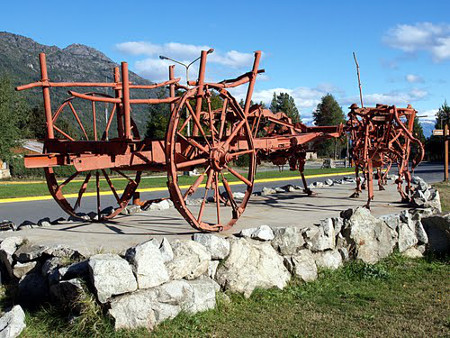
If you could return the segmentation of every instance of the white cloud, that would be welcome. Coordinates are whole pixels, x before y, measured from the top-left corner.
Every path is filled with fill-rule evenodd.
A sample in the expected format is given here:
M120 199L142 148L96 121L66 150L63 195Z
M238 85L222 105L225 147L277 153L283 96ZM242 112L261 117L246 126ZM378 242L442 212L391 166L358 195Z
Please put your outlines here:
M419 76L414 74L407 74L405 77L406 81L410 83L420 83L424 82L422 77Z
M192 61L199 57L202 50L209 50L211 47L204 45L196 45L173 42L162 44L155 44L144 41L133 41L116 44L117 50L125 54L139 57L142 56L142 60L136 61L135 66L137 73L154 81L161 81L167 79L167 68L169 64L173 64L173 62L168 60L160 60L158 56L162 55L177 60L187 65ZM253 62L254 57L253 53L245 53L233 50L223 52L217 50L208 56L208 76L215 73L215 67L230 68L250 70ZM177 75L184 78L185 70L182 66L176 66ZM190 68L190 79L194 79L197 65ZM162 70L165 66L166 70Z
M423 115L423 120L434 121L435 121L436 117L436 113L437 113L439 109L431 109L423 112L419 112L419 114L422 118Z
M424 98L428 95L427 91L420 89L415 88L405 92L401 91L393 91L386 93L379 93L363 94L363 100L365 106L373 106L377 104L385 104L402 106L406 106L407 104L411 104ZM354 97L343 98L342 101L345 104L359 103L360 101L359 96L352 96Z
M410 53L421 51L425 51L431 53L433 60L438 62L450 59L450 24L435 24L428 22L423 22L412 25L402 24L398 25L388 31L383 38L383 41L388 45L393 48L399 49L405 52Z

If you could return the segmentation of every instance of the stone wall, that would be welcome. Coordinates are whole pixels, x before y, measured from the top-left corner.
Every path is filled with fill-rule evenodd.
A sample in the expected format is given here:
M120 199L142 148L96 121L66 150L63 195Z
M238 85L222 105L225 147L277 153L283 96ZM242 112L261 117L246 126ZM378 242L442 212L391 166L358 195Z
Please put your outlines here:
M396 214L376 218L365 208L347 209L335 217L322 220L318 225L301 229L295 226L277 227L262 226L244 230L236 236L224 237L219 234L197 233L189 240L160 241L153 239L130 248L121 254L105 253L85 257L77 251L64 246L48 247L28 243L26 239L16 236L4 239L0 244L0 263L2 282L17 287L16 301L23 305L35 305L50 301L77 312L80 298L94 293L96 300L114 320L116 329L142 327L151 330L162 321L176 316L182 311L193 313L214 308L216 304L216 293L225 291L241 293L248 298L256 288L276 288L283 289L293 277L309 283L317 278L319 269L336 269L350 260L360 260L371 265L397 251L409 257L421 257L426 250L441 252L448 250L450 241L450 215L437 215L440 206L438 195L429 188L421 190L428 204ZM439 241L429 239L429 234L446 237ZM7 312L0 320L0 331L3 318L10 318L11 314Z

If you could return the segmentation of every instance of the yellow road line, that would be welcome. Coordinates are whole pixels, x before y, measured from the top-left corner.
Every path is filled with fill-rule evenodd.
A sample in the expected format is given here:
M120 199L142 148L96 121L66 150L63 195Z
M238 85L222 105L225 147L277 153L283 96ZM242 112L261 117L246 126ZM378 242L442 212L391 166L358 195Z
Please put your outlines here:
M21 197L13 198L8 198L0 199L0 204L7 203L38 201L49 200L54 198L50 195L46 195L44 196ZM270 178L264 179L255 179L253 183L265 183L272 182L287 181L295 179L300 179L300 176L291 176L289 177ZM342 172L338 173L321 174L311 175L306 175L305 178L317 178L335 176L342 176L351 174L351 172ZM139 192L146 192L167 191L167 187L156 187L154 188L145 188L136 190ZM78 197L78 193L73 193L63 195L67 198L73 198ZM230 185L242 185L245 183L238 181L229 182ZM100 195L103 196L113 195L112 192L104 191L106 192L100 192ZM87 192L82 196L96 196L96 192ZM190 185L184 185L179 187L182 189L186 189L190 187ZM204 185L201 186L204 187Z

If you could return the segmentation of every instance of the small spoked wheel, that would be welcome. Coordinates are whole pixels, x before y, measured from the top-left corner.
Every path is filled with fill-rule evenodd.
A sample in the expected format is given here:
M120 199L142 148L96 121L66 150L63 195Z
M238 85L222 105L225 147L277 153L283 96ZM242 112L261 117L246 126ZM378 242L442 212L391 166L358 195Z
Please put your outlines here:
M247 119L237 101L227 92L223 90L217 95L213 90L206 88L204 94L204 106L198 117L195 111L198 88L193 88L185 93L178 102L172 113L166 136L166 155L168 175L168 186L171 198L175 206L181 214L194 228L204 231L217 231L226 230L232 227L243 213L250 197L253 187L256 162L256 158L252 135ZM198 171L196 176L179 176L180 173L194 170ZM244 162L244 167L237 167L237 161ZM210 97L214 97L215 108L211 103Z
M76 171L66 179L59 179L53 168L45 168L45 174L49 191L58 204L65 212L74 217L94 221L100 221L113 218L117 215L127 206L138 186L140 181L141 172L137 172L132 179L129 174L118 170L114 172L120 175L120 179L111 178L106 169L80 172Z
M131 173L113 169L101 168L97 170L77 171L74 166L44 168L48 188L50 193L58 204L65 212L74 217L92 221L100 221L112 218L118 214L127 206L139 184L141 176L141 171ZM99 103L96 112L96 102L70 97L58 108L53 116L55 138L73 145L80 141L107 142L110 137L123 137L123 124L117 117L116 106L112 104ZM110 114L108 120L100 125L98 113L101 109L107 109ZM132 121L132 129L133 139L138 140L140 136L136 125ZM92 92L84 95L94 96L111 97L105 94ZM52 151L44 147L44 154ZM118 129L111 131L111 127ZM90 121L89 125L85 121Z

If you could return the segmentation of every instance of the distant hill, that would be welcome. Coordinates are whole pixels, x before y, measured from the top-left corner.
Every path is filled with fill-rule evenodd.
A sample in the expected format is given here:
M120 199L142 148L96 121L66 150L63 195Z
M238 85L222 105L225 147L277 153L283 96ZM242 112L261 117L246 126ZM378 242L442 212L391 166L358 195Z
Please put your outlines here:
M0 74L7 73L15 85L23 84L40 80L39 53L44 52L47 56L48 71L50 80L56 82L113 82L113 67L119 66L98 50L81 44L72 44L65 48L61 49L55 46L42 45L31 39L26 37L6 32L0 32ZM148 106L142 105L133 107L133 118L143 134L148 111ZM40 90L34 89L23 92L23 96L28 102L31 107L42 104L42 95ZM68 95L66 91L70 88L61 89L52 89L52 105L55 110ZM130 81L139 84L148 84L151 82L130 71ZM147 90L133 93L133 97L138 98L156 97L155 92ZM104 93L105 89L77 88L79 92L100 91ZM98 123L104 124L105 118L103 114L98 114ZM84 119L89 118L87 113Z
M426 138L430 137L432 133L432 130L435 129L435 125L436 121L434 119L433 121L429 120L425 120L419 119L420 123L422 126L424 134Z

